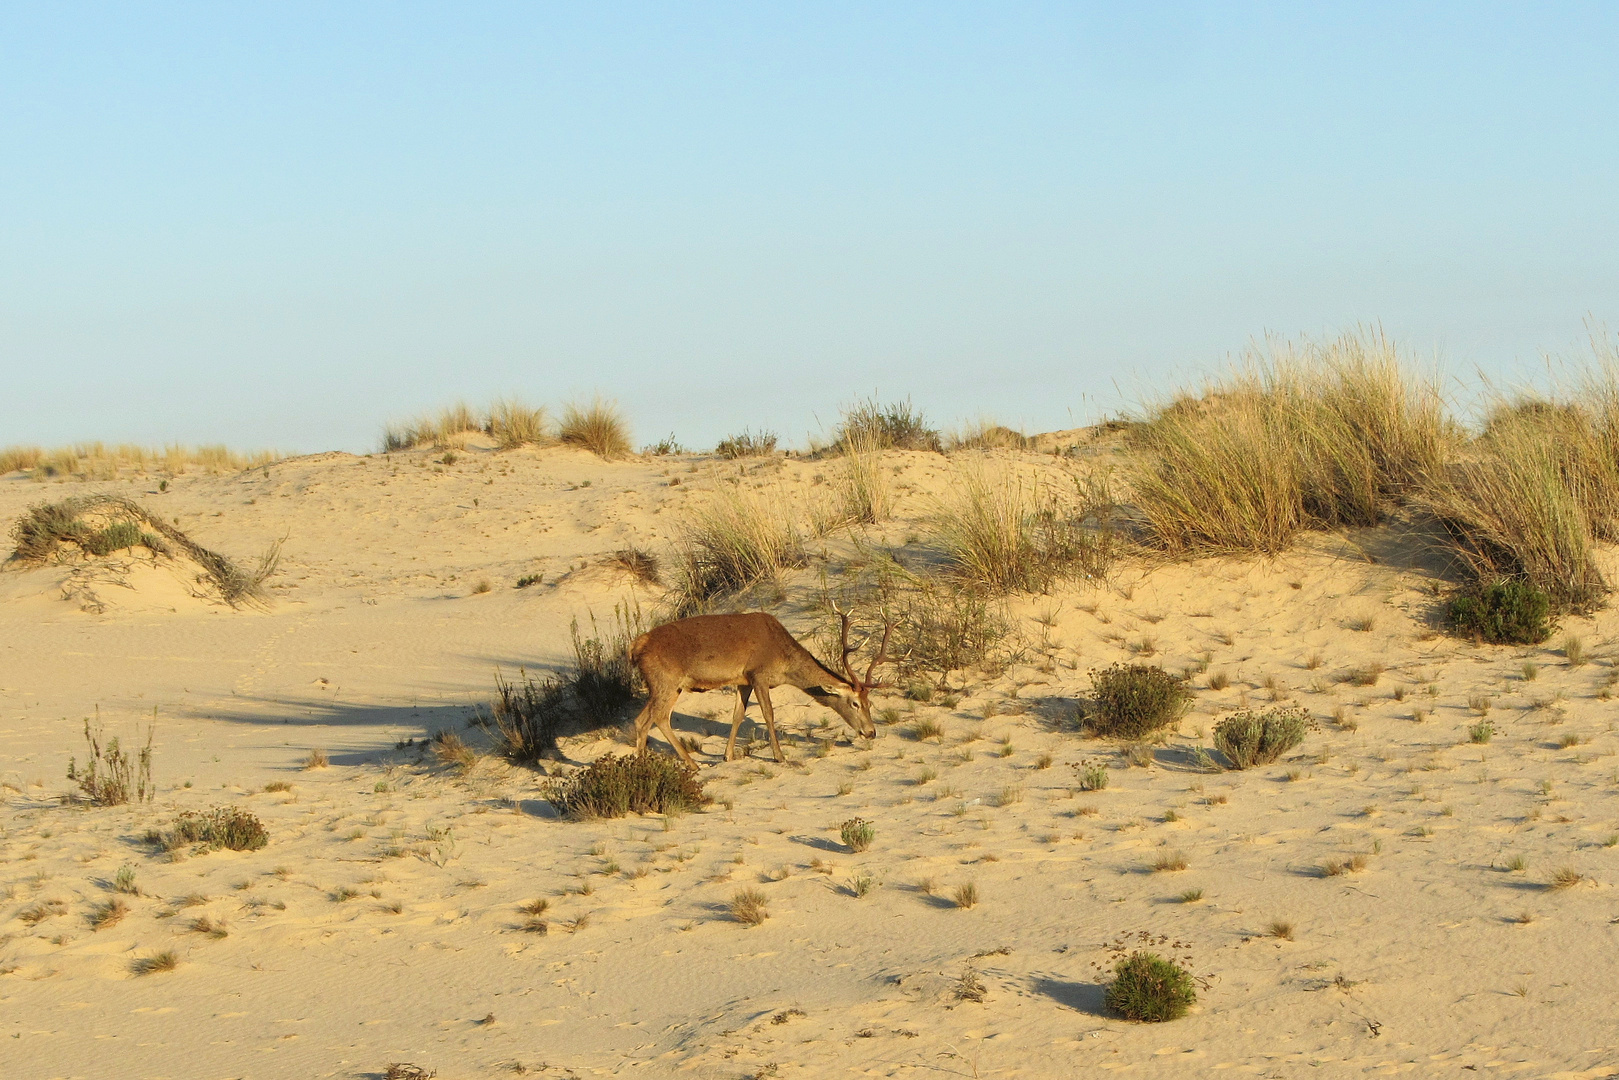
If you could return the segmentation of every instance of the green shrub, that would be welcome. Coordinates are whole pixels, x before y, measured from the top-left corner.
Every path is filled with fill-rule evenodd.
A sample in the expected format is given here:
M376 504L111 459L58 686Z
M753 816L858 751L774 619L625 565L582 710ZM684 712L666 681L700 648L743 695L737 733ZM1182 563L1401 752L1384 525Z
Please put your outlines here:
M115 521L97 532L84 537L82 544L93 555L103 556L141 544L145 544L148 536L136 523L129 521Z
M1270 709L1262 713L1244 710L1216 723L1213 733L1214 745L1238 770L1271 763L1300 743L1311 724L1308 712L1300 706Z
M1102 791L1108 786L1109 778L1109 773L1105 764L1087 759L1071 766L1075 769L1080 789L1084 791Z
M563 812L574 818L601 818L620 817L630 813L677 813L695 809L709 801L698 769L670 756L644 749L632 755L607 754L573 775L552 785L545 797Z
M1197 998L1194 976L1185 967L1174 961L1144 950L1138 950L1116 963L1114 980L1105 988L1104 1002L1107 1007L1130 1021L1160 1022L1183 1017Z
M233 807L213 807L206 811L185 811L176 819L171 829L163 832L152 830L145 839L167 851L173 851L185 844L198 844L209 850L226 849L238 851L258 850L268 843L268 833L260 820L245 808Z
M843 843L856 853L866 851L874 840L875 830L872 823L862 818L856 817L842 823L840 833Z
M1093 707L1086 719L1087 726L1098 736L1129 739L1141 739L1179 720L1193 701L1193 695L1181 681L1155 665L1115 663L1107 668L1090 672L1095 697Z
M1446 624L1455 633L1493 644L1535 644L1545 641L1552 634L1551 599L1548 593L1525 581L1507 580L1462 591L1451 599L1446 610Z

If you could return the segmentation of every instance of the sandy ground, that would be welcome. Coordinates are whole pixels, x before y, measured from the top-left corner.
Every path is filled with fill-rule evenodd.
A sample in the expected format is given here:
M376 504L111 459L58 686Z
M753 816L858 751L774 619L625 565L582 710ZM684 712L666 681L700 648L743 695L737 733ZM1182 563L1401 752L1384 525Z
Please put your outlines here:
M182 574L138 559L0 572L0 1077L374 1077L404 1061L447 1079L522 1075L1052 1077L1092 1071L1152 1075L1619 1076L1619 738L1613 701L1619 614L1568 621L1591 657L1575 665L1560 647L1482 648L1433 633L1435 571L1409 539L1384 531L1318 538L1285 559L1124 568L1110 584L1012 601L1031 661L971 686L953 706L883 699L899 715L873 743L817 748L838 719L790 689L777 692L790 761L720 761L732 697L718 692L683 698L675 726L699 739L713 806L692 816L569 823L540 798L546 777L487 757L466 774L428 758L420 741L488 702L496 670L544 670L566 661L571 621L658 599L604 559L625 544L667 552L683 504L739 466L699 458L605 463L571 448L494 452L475 445L448 467L425 451L370 457L320 454L233 476L83 485L0 478L0 522L38 501L92 489L125 493L218 551L248 557L286 538L269 610L237 612L200 598ZM1071 728L1091 668L1139 656L1196 674L1197 703L1176 734L1144 764ZM1207 983L1194 1014L1166 1025L1127 1024L1101 1008L1108 944L1143 933L1184 944ZM83 757L82 720L95 713L126 741L155 714L155 803L95 810L63 801L69 756ZM1275 700L1303 703L1321 723L1286 761L1244 772L1199 770L1192 752L1223 714ZM267 848L168 860L139 839L183 809L245 805L271 830ZM957 467L940 455L890 454L899 515L878 538L900 544L922 532ZM824 489L827 462L751 464L739 479L798 509ZM125 917L98 930L87 919L124 865L136 874ZM771 918L754 928L732 921L725 905L744 886L766 893ZM876 823L876 843L857 855L838 840L839 823L858 814ZM1108 763L1108 789L1081 793L1074 764ZM547 934L526 931L523 904L547 898ZM1057 469L1051 458L1000 453L998 468ZM617 745L597 736L564 746L577 761ZM138 962L171 949L175 970L137 975ZM1487 746L1468 741L1484 707L1497 732ZM1329 877L1321 864L1360 854L1364 869ZM980 1002L957 996L969 968L987 991ZM917 741L911 724L931 717L944 735ZM950 899L967 882L981 897L970 910ZM325 749L330 767L303 769L311 748ZM1551 887L1565 867L1580 883Z

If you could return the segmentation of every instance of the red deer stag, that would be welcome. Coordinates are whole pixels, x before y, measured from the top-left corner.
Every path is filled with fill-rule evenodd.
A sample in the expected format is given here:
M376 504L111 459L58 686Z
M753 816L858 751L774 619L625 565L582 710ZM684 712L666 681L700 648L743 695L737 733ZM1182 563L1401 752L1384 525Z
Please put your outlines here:
M734 759L734 743L751 694L757 695L777 762L785 760L777 738L769 689L790 684L839 714L857 734L870 738L876 734L870 711L869 691L880 684L869 681L877 665L884 661L892 623L885 627L882 642L863 679L856 675L848 659L857 649L849 645L850 618L840 610L842 675L822 663L796 640L773 615L760 613L693 616L656 627L635 639L630 654L649 690L649 700L636 719L637 750L643 749L654 723L682 759L692 764L691 754L675 739L669 720L682 691L738 687L738 696L725 759Z

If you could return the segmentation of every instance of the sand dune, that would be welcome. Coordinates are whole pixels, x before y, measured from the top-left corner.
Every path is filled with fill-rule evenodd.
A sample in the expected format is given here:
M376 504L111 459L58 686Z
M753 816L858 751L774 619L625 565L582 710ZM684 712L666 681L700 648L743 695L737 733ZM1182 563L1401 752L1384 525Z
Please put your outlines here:
M103 482L212 549L247 558L286 539L268 607L235 610L200 595L170 567L136 556L0 572L0 972L0 1075L8 1077L366 1077L406 1061L444 1076L1060 1076L1089 1069L1143 1074L1619 1076L1618 784L1615 613L1565 621L1592 655L1577 665L1558 646L1478 647L1433 631L1435 567L1415 540L1389 528L1318 536L1277 560L1125 565L1111 582L1010 601L1029 661L971 686L952 706L884 698L894 713L870 747L849 742L838 718L790 689L776 695L790 761L721 761L732 696L717 692L683 698L675 726L699 739L712 807L687 817L565 822L542 797L547 776L487 756L465 773L436 762L423 740L465 722L490 697L495 671L551 669L569 657L569 623L659 595L609 561L625 545L667 553L683 506L732 478L801 513L826 490L827 462L649 458L610 463L569 447L498 452L475 439L452 465L425 449L382 456L312 455L229 476ZM1093 668L1136 658L1197 672L1194 710L1144 764L1073 728ZM1143 933L1184 944L1207 983L1193 1015L1165 1025L1127 1024L1101 1007L1109 944ZM98 707L109 732L129 738L156 713L154 804L106 810L63 803L68 757L83 754L82 719ZM1285 761L1243 772L1200 769L1195 753L1221 715L1274 701L1307 706L1318 725ZM139 839L183 809L248 806L270 829L266 848L167 860ZM900 546L919 533L959 478L942 454L888 452L897 515L868 536ZM0 521L87 485L39 483L0 479ZM1075 465L1046 454L992 451L993 467L1054 475ZM744 886L764 892L771 917L755 928L731 920L725 905ZM838 840L839 823L858 815L876 823L876 843L857 855ZM788 581L783 619L800 630L814 566ZM567 740L567 758L583 762L622 744L610 731ZM1075 764L1108 763L1107 790L1079 792ZM174 950L176 970L136 975L137 960ZM128 913L95 930L89 914L116 896ZM534 899L548 899L544 935L524 929ZM825 542L835 564L854 549L843 532ZM1322 865L1357 855L1362 868L1331 876ZM966 971L985 988L981 1001L959 996ZM938 739L907 734L924 717L943 727ZM969 882L981 899L965 910L951 896ZM126 864L139 893L111 891ZM1469 741L1486 709L1494 738ZM317 747L330 767L302 768Z

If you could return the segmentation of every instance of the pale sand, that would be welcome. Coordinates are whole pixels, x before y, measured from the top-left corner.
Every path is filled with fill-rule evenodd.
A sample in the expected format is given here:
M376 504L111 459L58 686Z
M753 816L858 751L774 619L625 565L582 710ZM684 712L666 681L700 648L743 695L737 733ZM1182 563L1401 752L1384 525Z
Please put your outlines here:
M1614 895L1619 789L1615 704L1597 696L1615 674L1616 613L1568 621L1594 658L1571 668L1557 647L1481 648L1430 632L1432 574L1397 536L1319 537L1282 560L1124 568L1111 588L1071 588L1010 604L1029 641L1041 639L1034 615L1056 608L1054 671L1022 665L949 708L884 699L904 716L866 751L843 740L841 720L789 689L777 693L792 762L718 761L732 700L725 692L684 698L675 725L701 738L713 808L675 820L560 821L539 797L545 777L490 758L464 777L397 743L455 727L489 697L495 672L563 664L570 619L656 599L601 560L626 543L666 552L679 509L710 475L735 476L736 464L660 459L608 464L569 448L496 453L478 446L443 470L424 451L369 458L322 454L231 477L89 485L0 480L0 521L41 500L98 488L131 495L208 546L241 558L288 537L269 612L232 611L198 598L168 568L135 567L125 585L95 584L104 614L63 598L64 567L0 573L0 897L0 1077L374 1077L399 1060L455 1078L515 1075L1057 1077L1094 1069L1146 1075L1619 1075L1619 906ZM1067 728L1091 668L1132 656L1144 637L1176 672L1208 651L1232 685L1208 690L1151 767L1127 767L1117 749ZM1166 1025L1135 1025L1104 1015L1098 969L1108 941L1143 930L1189 943L1208 985L1194 1014ZM81 721L98 704L109 731L126 737L156 708L156 804L108 810L62 805L68 757L83 754ZM1244 772L1197 773L1186 750L1243 700L1268 705L1267 675L1323 722L1285 762ZM270 827L268 848L166 861L138 840L181 808L246 805ZM921 530L954 466L939 455L892 453L900 518L878 532L894 542ZM830 463L748 464L750 478L799 508ZM85 917L126 863L141 889L121 923L92 932ZM756 929L729 920L723 906L743 886L766 893L771 917ZM1115 765L1107 791L1076 795L1073 764L1089 757ZM876 822L876 844L855 856L837 841L839 823L858 814ZM1469 744L1470 697L1492 696L1493 743ZM549 934L524 933L520 904L550 897ZM182 957L177 971L135 976L131 962L169 948ZM983 1003L956 1000L953 988L969 964L989 990ZM824 759L802 735L829 718L841 739ZM940 720L943 744L904 736L912 714ZM1366 853L1363 872L1324 878L1320 862ZM1351 667L1387 665L1373 687L1337 681ZM576 761L617 745L603 736L565 744ZM1184 852L1186 871L1149 872L1164 850ZM30 927L19 914L52 899L63 911ZM1052 458L1000 453L997 461L1052 471ZM947 898L970 880L982 902L960 911ZM189 929L202 914L229 927L218 939ZM1571 889L1546 887L1562 866L1586 877ZM328 751L330 769L299 770L312 746ZM1359 723L1352 732L1329 721L1339 704ZM1275 919L1293 923L1293 941L1267 936ZM850 887L860 873L877 883L862 899ZM517 591L515 579L537 571L546 583Z

